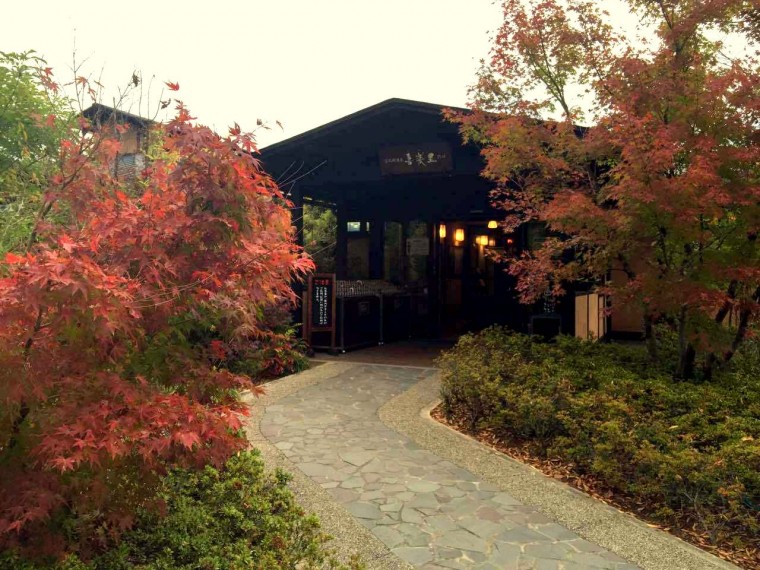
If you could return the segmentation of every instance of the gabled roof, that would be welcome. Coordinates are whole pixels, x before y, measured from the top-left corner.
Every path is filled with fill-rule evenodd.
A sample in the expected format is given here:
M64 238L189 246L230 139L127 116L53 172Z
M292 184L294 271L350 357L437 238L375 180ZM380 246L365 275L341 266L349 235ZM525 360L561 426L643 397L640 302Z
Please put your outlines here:
M99 103L96 103L83 111L82 115L91 121L96 124L102 124L109 121L114 120L119 123L127 123L141 127L147 127L155 123L152 120Z
M276 154L282 151L286 151L292 147L329 134L335 131L384 113L394 110L404 110L413 112L440 116L443 110L447 108L458 111L469 112L463 108L397 98L391 98L304 132L284 140L267 146L261 149L262 154Z

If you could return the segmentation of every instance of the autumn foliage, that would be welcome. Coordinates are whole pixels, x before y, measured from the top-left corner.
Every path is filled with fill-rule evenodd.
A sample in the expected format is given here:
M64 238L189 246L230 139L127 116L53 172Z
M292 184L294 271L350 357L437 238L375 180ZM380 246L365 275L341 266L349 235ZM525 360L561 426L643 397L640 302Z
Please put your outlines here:
M255 159L255 140L235 126L225 138L196 123L179 101L176 116L166 124L151 127L150 165L134 181L123 182L112 175L125 125L101 130L82 118L81 131L61 144L58 171L50 178L28 248L8 254L0 266L0 547L24 545L38 554L75 544L81 553L108 542L130 523L135 506L150 504L157 479L170 466L219 465L247 443L241 434L241 417L246 411L236 394L252 386L251 379L221 367L228 355L269 334L262 317L266 308L295 301L290 284L312 266L293 241L288 201ZM77 521L59 533L61 517Z
M505 211L504 227L510 232L525 222L545 225L549 235L541 247L511 262L508 269L518 280L518 292L524 302L534 302L548 291L561 296L570 282L589 281L612 297L612 311L632 304L643 316L652 358L657 358L655 323L666 323L679 333L680 353L676 377L712 376L712 371L728 362L752 329L760 310L760 250L757 245L760 220L760 134L760 73L753 36L760 6L756 0L628 0L631 14L647 28L643 38L631 37L615 28L599 2L503 1L504 21L494 41L491 61L484 64L472 93L472 113L455 115L466 138L481 143L486 164L484 175L495 182L494 203Z

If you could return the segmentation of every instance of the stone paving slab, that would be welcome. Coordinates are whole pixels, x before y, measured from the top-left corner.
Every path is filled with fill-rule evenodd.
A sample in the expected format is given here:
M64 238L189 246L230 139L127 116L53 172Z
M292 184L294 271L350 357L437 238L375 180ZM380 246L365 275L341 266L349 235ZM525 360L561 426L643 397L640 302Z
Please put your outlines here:
M307 386L267 407L260 424L261 434L304 474L323 489L397 556L416 567L427 569L455 568L542 570L566 570L585 569L632 570L638 567L556 523L533 507L522 503L496 485L421 446L410 438L385 425L377 415L379 408L416 384L429 383L436 374L435 370L374 365L343 366L341 372L321 382Z
M322 487L313 481L286 458L280 450L261 434L260 423L268 406L275 405L284 398L307 387L329 380L347 370L351 366L344 363L330 363L317 366L309 370L270 382L265 385L265 394L257 398L248 392L244 397L249 407L250 413L246 426L246 434L251 445L259 450L268 469L280 468L292 473L289 486L294 493L299 504L305 511L319 515L321 529L333 538L327 546L343 563L349 563L354 555L360 555L368 570L412 570L412 566L395 555L368 529L356 519Z

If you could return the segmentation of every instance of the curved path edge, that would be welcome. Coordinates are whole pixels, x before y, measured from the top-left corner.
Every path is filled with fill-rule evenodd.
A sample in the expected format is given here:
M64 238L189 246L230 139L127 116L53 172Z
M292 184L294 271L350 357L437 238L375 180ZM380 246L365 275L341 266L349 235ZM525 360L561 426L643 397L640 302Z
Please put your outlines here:
M532 467L507 456L433 419L429 413L440 401L439 396L440 377L437 375L419 382L411 388L385 403L378 411L379 418L386 426L408 437L421 447L477 475L525 504L533 506L549 517L586 539L593 542L647 570L737 570L738 567L663 531L650 527L645 523L544 474Z
M250 415L246 422L246 434L251 446L258 449L268 469L280 468L290 473L292 478L289 486L304 511L315 514L319 517L323 531L333 537L328 546L342 562L347 563L353 554L359 554L363 562L371 569L384 570L408 570L414 568L394 555L373 533L354 518L348 510L334 500L327 491L308 477L261 433L260 424L267 407L286 397L314 384L334 378L354 366L354 363L337 363L329 362L308 370L267 383L264 387L267 392L259 398L248 392L243 398L249 407Z

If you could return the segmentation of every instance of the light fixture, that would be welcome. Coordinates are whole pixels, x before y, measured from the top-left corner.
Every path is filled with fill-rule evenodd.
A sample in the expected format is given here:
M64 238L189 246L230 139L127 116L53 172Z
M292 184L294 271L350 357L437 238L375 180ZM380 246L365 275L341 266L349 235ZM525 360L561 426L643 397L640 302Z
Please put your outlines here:
M512 238L508 238L507 240L507 244L509 245L513 245L514 244L514 240Z
M475 242L482 246L487 246L488 244L488 236L486 235L478 235Z
M498 228L498 224L497 221L493 220L490 220L488 223L488 229L496 229Z
M460 242L464 241L465 237L464 229L458 227L455 231L455 241Z
M439 227L439 231L438 231L440 239L445 239L447 234L446 228L446 224L440 224Z
M492 237L488 239L488 246L491 247L495 247L496 243L496 239Z

